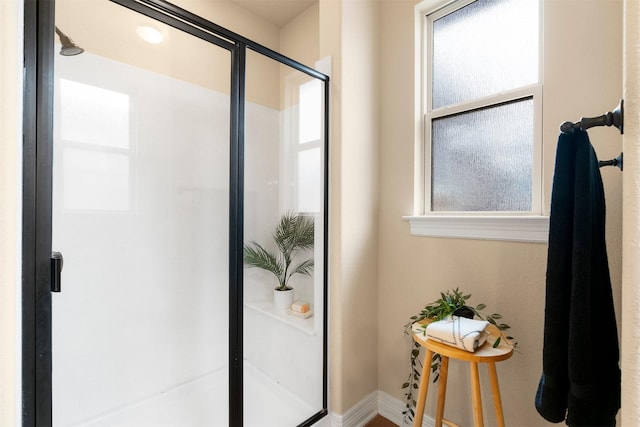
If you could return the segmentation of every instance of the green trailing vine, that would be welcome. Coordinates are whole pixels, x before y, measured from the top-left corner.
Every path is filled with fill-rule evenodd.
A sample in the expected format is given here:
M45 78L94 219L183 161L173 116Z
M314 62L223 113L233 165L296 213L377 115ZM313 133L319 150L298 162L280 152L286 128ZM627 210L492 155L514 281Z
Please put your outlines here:
M406 407L403 413L403 425L407 420L414 420L416 403L414 396L419 387L420 375L424 368L420 360L420 353L421 345L412 339L414 323L426 320L436 321L445 319L453 314L471 318L475 316L492 324L499 330L500 335L493 344L494 348L499 346L502 339L506 339L514 347L518 346L513 337L504 333L511 327L507 324L500 322L503 316L497 313L486 315L481 312L486 309L486 304L479 304L474 307L466 304L472 294L465 294L457 288L442 293L439 299L426 305L419 314L411 317L409 322L404 326L405 334L409 336L413 343L410 354L410 372L408 378L402 385L402 389L405 389ZM441 357L438 353L434 353L429 368L434 376L433 383L439 380Z

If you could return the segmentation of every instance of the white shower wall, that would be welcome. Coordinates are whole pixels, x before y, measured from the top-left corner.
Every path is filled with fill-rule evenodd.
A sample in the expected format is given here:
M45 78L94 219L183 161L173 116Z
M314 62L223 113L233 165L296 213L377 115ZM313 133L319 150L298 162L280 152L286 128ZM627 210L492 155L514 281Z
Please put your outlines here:
M162 401L187 385L223 379L222 393L214 397L216 406L227 410L228 305L229 95L86 53L72 58L56 57L55 153L54 174L54 250L64 253L62 292L53 296L53 346L54 424L60 426L110 422L133 408L144 408L144 402ZM129 107L129 143L82 142L76 134L61 129L60 78L128 95ZM257 134L266 147L277 146L279 111L249 103L247 107L247 141ZM259 159L273 176L260 176L261 183L277 183L278 153L263 152ZM277 212L278 199L257 189L252 197L269 212ZM270 217L245 218L248 230L273 226ZM204 425L191 416L184 418L186 425ZM85 123L62 122L67 126L87 127ZM121 165L117 172L109 171L114 162ZM74 134L74 140L62 139Z

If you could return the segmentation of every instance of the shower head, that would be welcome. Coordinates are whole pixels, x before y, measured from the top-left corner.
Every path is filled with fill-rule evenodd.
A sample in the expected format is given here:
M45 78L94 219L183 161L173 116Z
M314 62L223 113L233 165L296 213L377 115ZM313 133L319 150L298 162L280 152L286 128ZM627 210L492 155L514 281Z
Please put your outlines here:
M57 25L55 28L56 33L59 37L62 45L60 52L61 55L66 56L71 56L78 55L84 52L84 49L75 44L71 39L58 29Z

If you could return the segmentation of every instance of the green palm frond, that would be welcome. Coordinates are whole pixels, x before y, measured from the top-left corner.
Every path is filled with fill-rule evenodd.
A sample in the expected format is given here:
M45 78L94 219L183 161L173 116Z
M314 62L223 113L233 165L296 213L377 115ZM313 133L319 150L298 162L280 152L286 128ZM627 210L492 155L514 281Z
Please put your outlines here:
M304 216L299 216L295 227L294 234L295 246L300 249L312 249L314 245L315 239L314 233L315 229L314 219L312 217Z
M280 251L284 253L290 252L291 242L291 231L294 227L294 223L296 220L296 216L289 212L283 214L273 233L273 238Z
M291 261L292 253L301 249L309 249L313 248L314 242L314 221L312 217L303 216L289 212L283 214L274 232L273 237L280 251L284 256L286 260Z
M293 270L289 275L289 277L293 276L295 274L301 274L309 276L311 276L314 266L314 260L312 259L308 259L304 261Z
M276 276L280 285L282 286L284 267L282 263L275 256L265 249L259 244L254 241L252 241L244 246L244 261L248 266L261 268L270 272Z

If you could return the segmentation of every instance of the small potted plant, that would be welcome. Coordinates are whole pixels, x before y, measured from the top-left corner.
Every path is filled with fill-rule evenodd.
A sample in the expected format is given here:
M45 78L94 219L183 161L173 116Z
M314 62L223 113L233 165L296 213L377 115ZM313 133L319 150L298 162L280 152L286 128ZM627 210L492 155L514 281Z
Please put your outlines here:
M285 309L290 308L293 301L293 289L288 284L292 276L299 274L310 276L314 267L314 259L310 257L298 262L297 259L307 250L312 250L314 245L314 218L294 213L288 212L282 215L272 235L277 251L273 253L255 241L251 241L244 246L244 261L247 266L261 268L273 274L276 278L278 283L274 290L274 305L276 309Z
M466 304L472 294L465 294L457 288L453 290L449 290L440 293L440 298L426 305L419 314L411 317L409 322L405 326L405 332L406 336L412 336L414 323L425 324L432 321L442 320L450 316L455 316L471 318L477 317L487 321L498 329L499 335L491 346L498 347L503 339L513 347L518 346L512 336L506 335L506 330L511 329L509 325L500 322L502 315L495 313L486 316L481 312L486 308L486 304L479 304L474 307ZM441 357L437 352L433 354L430 366L421 366L419 358L421 345L412 339L412 346L410 356L410 373L407 380L403 383L402 388L407 390L405 394L406 400L406 407L403 413L403 423L409 420L413 420L415 404L414 393L417 389L422 369L430 369L434 375L433 383L439 380Z

